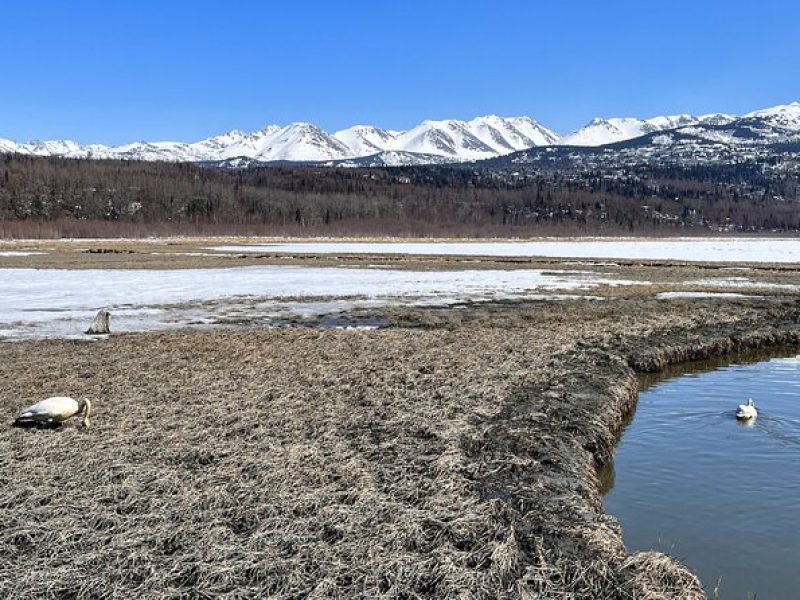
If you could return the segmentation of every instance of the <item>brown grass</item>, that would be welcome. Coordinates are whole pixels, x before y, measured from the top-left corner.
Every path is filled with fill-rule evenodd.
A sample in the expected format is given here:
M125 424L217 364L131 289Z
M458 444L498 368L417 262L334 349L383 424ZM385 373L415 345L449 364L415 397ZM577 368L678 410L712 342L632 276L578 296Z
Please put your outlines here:
M632 362L646 350L726 338L768 328L777 337L794 335L798 309L787 302L733 304L622 300L597 303L547 303L448 310L396 310L387 317L417 327L366 332L299 329L170 333L120 336L92 344L61 341L3 344L0 365L0 410L10 416L23 403L59 392L93 399L96 415L87 433L69 425L55 432L1 429L0 437L0 598L45 598L702 598L699 582L686 568L662 554L627 555L615 519L603 514L594 466L610 457L617 426L635 398Z

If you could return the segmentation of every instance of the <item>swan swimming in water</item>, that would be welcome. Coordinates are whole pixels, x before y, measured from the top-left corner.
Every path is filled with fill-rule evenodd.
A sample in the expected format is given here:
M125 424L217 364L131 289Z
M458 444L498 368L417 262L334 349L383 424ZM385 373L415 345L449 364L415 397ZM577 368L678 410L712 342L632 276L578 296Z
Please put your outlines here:
M737 409L736 416L739 419L754 419L757 415L757 411L754 403L752 398L748 398L747 404L740 404Z
M85 428L89 428L89 419L91 412L91 404L89 400L75 400L69 397L51 397L22 409L19 416L14 420L14 426L21 427L59 427L63 421L75 416L82 415L82 424Z

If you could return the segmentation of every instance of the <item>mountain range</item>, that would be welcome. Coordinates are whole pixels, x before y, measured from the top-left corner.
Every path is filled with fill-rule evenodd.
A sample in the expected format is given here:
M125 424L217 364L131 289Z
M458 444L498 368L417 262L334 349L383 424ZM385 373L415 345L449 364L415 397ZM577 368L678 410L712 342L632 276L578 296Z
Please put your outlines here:
M251 133L236 130L193 143L141 141L117 146L95 144L81 145L69 140L38 141L19 143L0 138L0 153L6 153L83 158L215 163L224 166L239 167L251 164L298 163L344 166L393 166L477 161L515 155L532 148L557 146L580 147L599 147L641 139L646 145L668 145L678 139L731 147L800 142L800 103L795 102L737 116L725 114L659 116L647 119L627 118L594 119L584 126L562 137L533 119L525 116L504 118L492 115L478 117L471 120L427 120L406 131L389 130L369 125L357 125L331 134L310 123L293 123L286 126L271 125Z

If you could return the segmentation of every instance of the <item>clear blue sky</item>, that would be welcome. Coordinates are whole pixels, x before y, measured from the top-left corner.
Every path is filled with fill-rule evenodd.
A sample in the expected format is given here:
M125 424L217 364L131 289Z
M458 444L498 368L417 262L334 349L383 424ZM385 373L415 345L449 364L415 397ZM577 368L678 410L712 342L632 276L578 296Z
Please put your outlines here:
M16 140L70 138L82 142L117 143L142 139L195 140L235 128L253 130L274 122L311 121L330 131L361 122L402 130L426 118L470 118L480 114L529 115L564 133L597 116L646 116L683 112L742 112L800 99L799 1L568 1L371 0L262 2L150 1L25 1L4 3L0 27L4 58L0 67L0 136Z

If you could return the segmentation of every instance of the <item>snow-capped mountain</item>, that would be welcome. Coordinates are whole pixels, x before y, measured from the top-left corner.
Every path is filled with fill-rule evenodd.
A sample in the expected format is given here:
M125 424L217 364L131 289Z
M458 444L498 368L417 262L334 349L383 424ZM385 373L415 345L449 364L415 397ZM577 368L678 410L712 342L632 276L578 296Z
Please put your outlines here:
M427 120L405 132L389 131L370 126L357 126L334 133L334 137L346 144L354 153L352 158L393 151L398 153L394 158L412 153L445 158L454 161L488 158L535 146L552 144L559 136L529 117L518 117L504 118L489 114L468 121L458 120Z
M505 119L494 115L489 115L475 118L470 121L452 120L426 120L416 127L398 136L398 145L394 148L410 152L442 156L458 160L470 159L475 160L497 156L540 145L549 145L558 139L558 135L528 117L514 117Z
M469 160L484 158L496 155L495 150L475 136L470 130L466 122L455 120L434 121L427 120L399 136L399 144L408 151L417 153L447 156L455 158L459 156Z
M19 145L14 142L10 140L0 138L0 153L10 153L17 152Z
M374 126L364 125L357 125L334 133L333 137L345 144L353 153L353 157L367 156L375 154L396 146L398 133L385 130Z
M51 140L47 141L34 141L16 145L22 153L41 155L66 155L79 152L81 147L75 142L68 140Z
M391 131L368 125L359 125L330 134L310 123L293 123L284 127L272 125L251 134L236 130L193 143L141 141L117 146L91 145L81 146L71 141L56 141L17 143L0 139L0 152L15 152L32 155L83 158L192 162L221 162L239 158L254 162L322 162L339 161L381 155L377 161L389 164L419 164L423 162L452 162L494 157L537 145L553 143L559 136L528 117L503 118L495 116L484 116L468 121L449 120L424 122L408 131Z
M552 144L561 136L553 131L545 127L538 122L531 118L526 116L514 117L506 119L523 137L534 142L535 146Z
M535 147L480 162L480 167L488 169L510 169L591 171L601 169L637 168L643 165L695 166L761 164L767 169L784 170L794 168L800 156L800 103L795 102L734 117L727 115L706 115L696 118L668 117L646 121L648 133L602 145L559 144L545 147ZM605 122L617 127L613 134L619 137L620 121L630 127L622 133L632 134L631 130L643 131L642 121L611 119ZM691 124L664 129L658 128L687 122Z
M744 115L745 118L759 118L769 120L786 127L800 129L800 102L795 101L787 105L779 105L771 108L759 110Z
M369 125L358 125L329 134L311 123L293 123L286 126L272 125L251 133L236 130L193 143L140 141L118 146L94 144L82 146L69 140L58 140L18 143L0 138L0 152L62 157L159 161L198 162L228 166L282 162L299 162L328 165L376 165L391 166L447 163L492 159L543 146L574 146L593 147L624 143L658 147L661 153L678 151L677 141L686 152L700 144L728 151L778 143L800 142L800 103L795 102L737 116L719 113L696 116L685 114L647 118L598 118L562 138L530 117L479 116L471 120L427 120L406 131L388 130Z
M332 159L347 156L352 152L347 145L334 138L316 126L308 123L293 123L264 140L258 153L253 158L263 161L316 161Z
M787 105L782 105L766 109L755 111L744 116L742 120L742 125L752 127L754 132L759 131L763 133L765 129L770 130L772 135L793 137L800 133L800 102L793 102Z
M585 126L561 138L557 143L561 145L584 146L598 146L632 139L655 132L700 124L709 124L716 125L727 124L737 119L733 116L724 114L713 114L698 116L684 114L672 116L660 116L647 119L627 118L611 118L607 119L595 118Z
M40 152L38 146L27 153L41 155L56 155L68 157L80 157L138 160L157 160L183 162L192 162L222 160L239 157L245 157L260 162L283 161L320 161L347 156L351 153L348 147L314 125L307 123L293 123L285 127L272 125L250 134L236 130L193 143L169 142L139 142L113 147L94 145L82 147L72 144L66 152ZM23 145L23 154L27 146Z
M681 136L691 136L705 143L721 144L727 147L744 149L775 144L800 142L800 103L794 102L789 104L751 112L743 116L731 119L712 119L702 120L695 124L671 130Z

